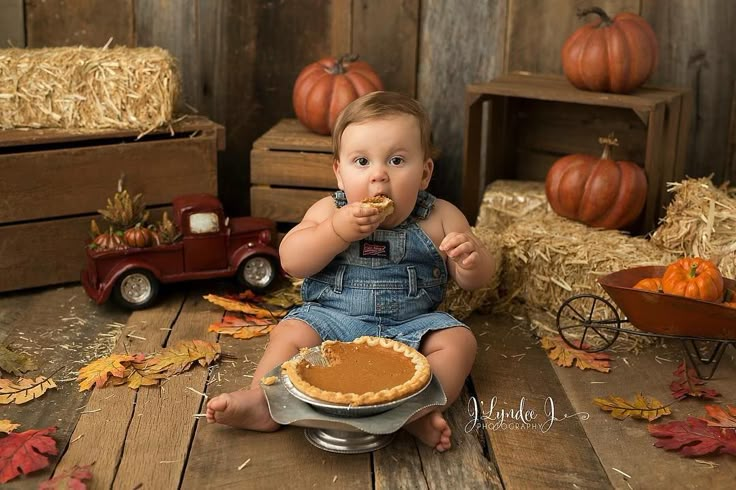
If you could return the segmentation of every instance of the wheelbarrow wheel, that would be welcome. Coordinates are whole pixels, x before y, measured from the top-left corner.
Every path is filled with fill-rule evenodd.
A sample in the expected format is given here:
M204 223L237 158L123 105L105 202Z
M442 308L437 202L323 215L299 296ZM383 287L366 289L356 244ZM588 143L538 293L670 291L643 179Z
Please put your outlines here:
M576 349L591 353L602 351L610 347L615 341L620 333L621 321L617 310L611 302L600 296L589 294L580 294L567 299L560 307L557 314L557 328L560 335L567 344Z

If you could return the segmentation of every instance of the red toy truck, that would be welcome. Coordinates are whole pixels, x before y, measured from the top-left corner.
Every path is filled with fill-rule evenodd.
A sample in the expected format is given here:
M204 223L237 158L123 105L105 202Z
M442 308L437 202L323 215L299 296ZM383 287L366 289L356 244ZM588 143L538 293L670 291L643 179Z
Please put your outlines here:
M243 217L225 218L221 202L214 196L206 194L178 196L173 201L173 219L182 236L179 240L171 244L140 248L128 248L121 250L97 250L87 247L87 267L82 272L81 281L86 292L98 305L104 302L112 295L116 302L129 309L142 309L151 305L156 299L160 284L196 279L205 279L235 275L242 286L257 290L263 290L271 284L279 272L275 223L265 218Z

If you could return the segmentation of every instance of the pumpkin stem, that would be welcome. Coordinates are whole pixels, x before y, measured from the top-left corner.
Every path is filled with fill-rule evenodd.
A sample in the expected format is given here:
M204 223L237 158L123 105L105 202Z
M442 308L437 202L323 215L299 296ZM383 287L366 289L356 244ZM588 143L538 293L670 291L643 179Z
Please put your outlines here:
M610 17L602 8L595 6L587 9L579 9L576 15L580 18L583 18L589 14L594 14L598 15L601 19L601 23L598 27L606 27L612 25L613 21Z
M350 63L356 61L359 57L359 55L346 53L339 57L336 64L328 70L332 74L342 74L346 72L345 68L344 63Z
M690 278L694 278L698 276L697 275L698 264L699 263L695 262L691 264L689 272L689 276Z
M611 147L615 146L619 146L618 140L614 136L613 132L606 137L599 137L598 142L604 145L603 153L602 154L601 159L606 160L611 159L612 151Z

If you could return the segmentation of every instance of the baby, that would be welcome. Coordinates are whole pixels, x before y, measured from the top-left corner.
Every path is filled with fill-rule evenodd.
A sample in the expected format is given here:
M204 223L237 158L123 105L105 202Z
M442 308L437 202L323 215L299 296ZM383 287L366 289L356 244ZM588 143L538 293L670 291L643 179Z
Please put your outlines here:
M280 427L270 418L267 403L258 382L267 372L297 354L301 348L316 346L327 340L351 341L363 335L388 337L418 348L427 358L447 397L447 407L458 397L474 361L478 344L469 328L447 313L434 311L443 299L448 276L464 289L476 289L488 283L497 265L471 231L465 216L451 203L436 198L426 191L434 169L428 116L415 100L394 92L372 92L352 102L338 117L333 133L334 169L339 191L313 204L300 223L285 236L280 246L281 267L292 276L306 278L302 287L303 305L295 308L271 331L270 341L255 372L251 389L216 396L207 404L207 421L264 432ZM442 452L450 448L451 430L440 409L422 412L404 428L424 443ZM393 201L394 211L387 215L374 207L361 205L362 199L385 195Z

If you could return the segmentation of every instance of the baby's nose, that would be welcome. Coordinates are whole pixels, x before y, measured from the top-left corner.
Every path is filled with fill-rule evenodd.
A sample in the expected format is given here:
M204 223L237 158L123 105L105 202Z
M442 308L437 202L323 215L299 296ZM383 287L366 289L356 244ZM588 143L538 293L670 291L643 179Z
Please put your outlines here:
M385 167L382 165L378 165L373 167L371 175L371 181L376 182L380 182L388 180L388 174Z

